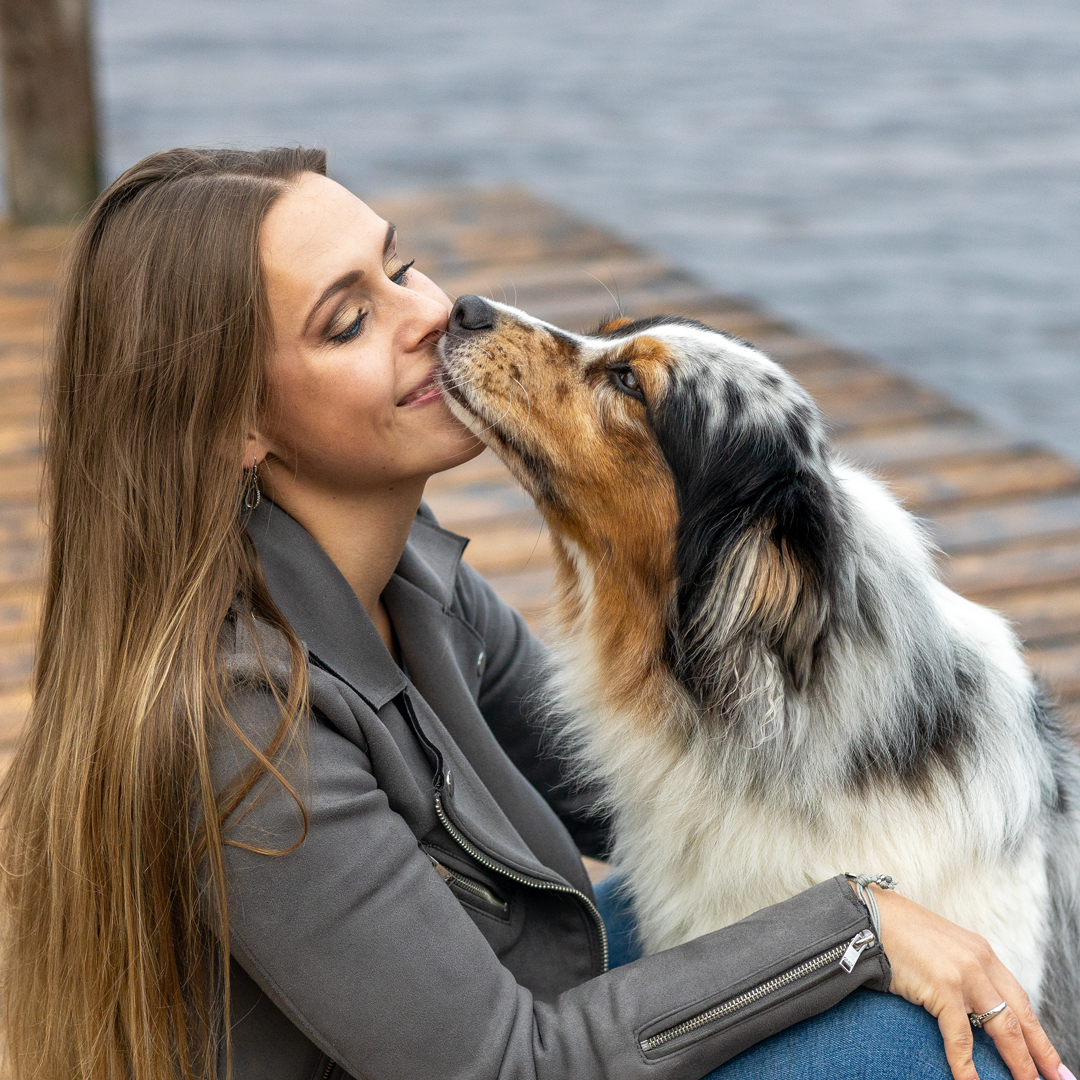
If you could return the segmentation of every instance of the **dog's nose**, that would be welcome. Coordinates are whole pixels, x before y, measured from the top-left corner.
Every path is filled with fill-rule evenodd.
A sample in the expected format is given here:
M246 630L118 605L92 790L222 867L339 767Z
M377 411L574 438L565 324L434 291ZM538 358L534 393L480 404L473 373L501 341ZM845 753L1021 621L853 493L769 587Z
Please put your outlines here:
M495 311L487 301L477 295L467 294L459 297L455 303L450 315L449 326L451 332L460 331L479 331L493 329L495 321Z

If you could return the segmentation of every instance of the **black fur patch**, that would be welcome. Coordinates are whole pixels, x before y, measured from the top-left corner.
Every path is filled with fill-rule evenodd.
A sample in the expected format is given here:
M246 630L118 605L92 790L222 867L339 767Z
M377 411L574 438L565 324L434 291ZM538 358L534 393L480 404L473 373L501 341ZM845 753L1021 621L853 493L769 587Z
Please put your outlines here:
M731 423L737 421L745 410L745 398L742 390L734 379L727 379L724 388L724 395L727 411L726 422Z
M831 597L845 545L832 484L824 464L803 450L804 440L794 437L785 425L770 427L740 421L723 423L710 430L716 414L705 395L709 388L676 381L649 416L674 478L680 514L676 551L678 583L676 624L669 645L669 658L677 676L702 702L710 697L711 676L695 659L700 647L689 630L712 590L715 576L734 546L749 530L771 521L771 542L784 548L798 561L808 588L818 590L821 598ZM729 383L722 388L730 406ZM792 671L797 686L802 680Z
M978 658L960 655L956 658L952 670L942 673L932 661L916 658L913 682L919 692L900 707L899 734L889 741L872 738L852 748L848 782L854 790L861 792L886 784L899 784L910 794L927 794L932 790L934 774L941 770L956 778L961 776L964 763L969 761L974 750L975 736L970 719L983 692L982 675Z

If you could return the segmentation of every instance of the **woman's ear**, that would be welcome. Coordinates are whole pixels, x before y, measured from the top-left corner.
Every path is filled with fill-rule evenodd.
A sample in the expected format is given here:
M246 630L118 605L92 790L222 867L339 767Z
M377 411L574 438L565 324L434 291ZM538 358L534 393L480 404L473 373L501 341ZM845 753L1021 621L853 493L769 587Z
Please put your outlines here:
M255 462L262 463L272 450L272 444L261 433L254 431L249 431L246 437L242 463L243 468L250 469Z

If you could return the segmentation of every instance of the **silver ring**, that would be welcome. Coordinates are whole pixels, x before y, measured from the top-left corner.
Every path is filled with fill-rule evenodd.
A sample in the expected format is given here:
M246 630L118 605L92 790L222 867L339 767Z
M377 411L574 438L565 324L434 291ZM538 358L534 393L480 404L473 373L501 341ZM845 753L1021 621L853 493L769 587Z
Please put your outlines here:
M1003 1001L1001 1003L989 1011L981 1014L969 1014L969 1020L973 1028L979 1028L983 1027L986 1021L996 1016L1002 1012L1008 1007L1007 1002Z

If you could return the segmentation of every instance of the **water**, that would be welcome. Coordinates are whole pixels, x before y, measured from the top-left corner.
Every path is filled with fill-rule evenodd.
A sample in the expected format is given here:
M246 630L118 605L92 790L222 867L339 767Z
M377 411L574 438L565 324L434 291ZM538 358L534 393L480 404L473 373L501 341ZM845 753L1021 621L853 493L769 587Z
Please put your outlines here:
M108 171L112 175L150 151L177 144L304 142L328 147L333 175L362 194L397 188L518 181L662 250L723 290L754 295L803 324L908 370L1013 427L1080 457L1080 5L1077 0L458 0L304 0L98 0L97 19Z

